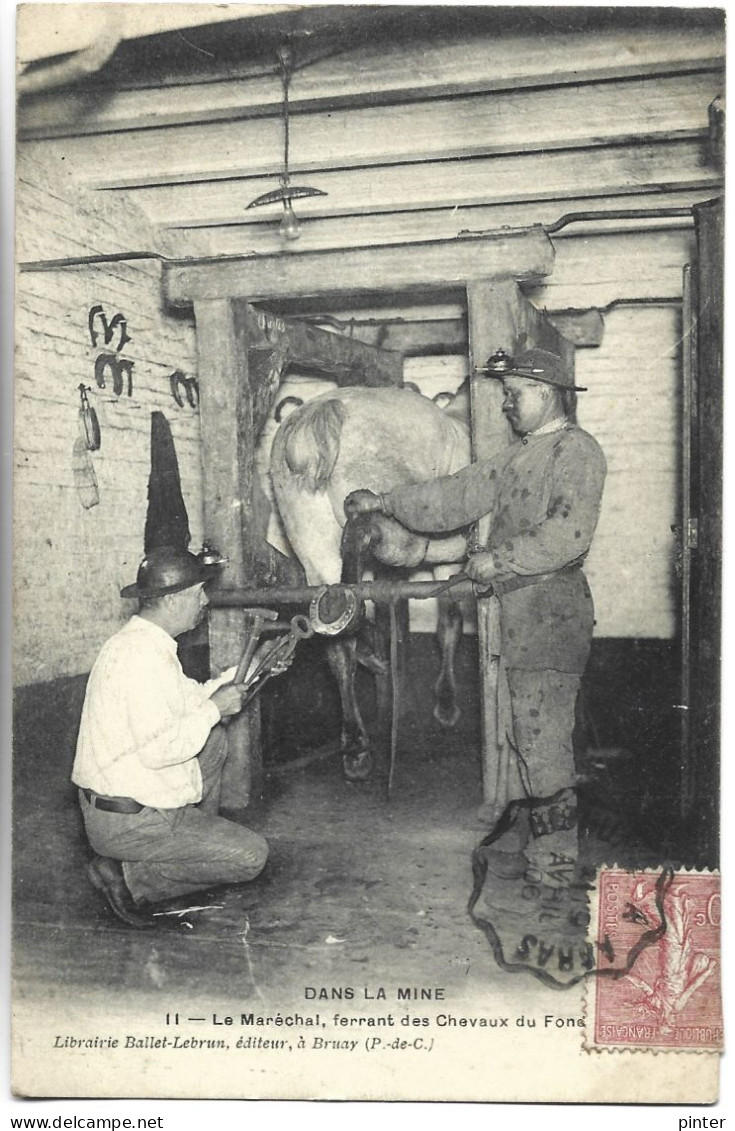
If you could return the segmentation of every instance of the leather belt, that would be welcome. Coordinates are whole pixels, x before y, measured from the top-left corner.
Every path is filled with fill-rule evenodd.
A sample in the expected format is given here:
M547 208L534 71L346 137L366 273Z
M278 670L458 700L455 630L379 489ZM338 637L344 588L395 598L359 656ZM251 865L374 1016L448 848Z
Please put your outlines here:
M505 580L492 581L489 585L491 592L500 597L512 592L558 578L558 577L572 574L582 569L582 563L574 563L552 572L532 575L516 575Z
M136 814L141 812L144 806L133 799L128 797L114 797L100 796L93 791L87 788L82 788L81 791L84 795L89 803L98 809L111 812L126 814Z

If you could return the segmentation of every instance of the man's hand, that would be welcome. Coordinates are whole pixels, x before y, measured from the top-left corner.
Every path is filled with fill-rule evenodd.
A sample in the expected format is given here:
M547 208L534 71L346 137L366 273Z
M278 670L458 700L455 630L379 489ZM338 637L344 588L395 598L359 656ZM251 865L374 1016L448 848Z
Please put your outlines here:
M498 574L492 553L484 551L471 554L468 559L465 568L466 574L474 581L482 585L490 585Z
M244 689L241 685L236 685L232 683L228 683L218 688L210 697L217 707L222 718L238 714L241 709Z
M367 489L359 489L350 493L346 498L344 502L344 510L348 519L352 519L361 514L373 512L382 510L382 497Z

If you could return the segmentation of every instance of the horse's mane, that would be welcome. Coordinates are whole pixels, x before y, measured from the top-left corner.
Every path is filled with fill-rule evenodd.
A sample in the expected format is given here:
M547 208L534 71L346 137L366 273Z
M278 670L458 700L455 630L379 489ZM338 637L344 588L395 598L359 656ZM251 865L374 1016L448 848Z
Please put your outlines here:
M340 400L335 397L324 400L320 398L305 405L290 416L282 425L283 447L286 464L301 488L313 494L327 489L339 454L341 430L346 416L346 409Z

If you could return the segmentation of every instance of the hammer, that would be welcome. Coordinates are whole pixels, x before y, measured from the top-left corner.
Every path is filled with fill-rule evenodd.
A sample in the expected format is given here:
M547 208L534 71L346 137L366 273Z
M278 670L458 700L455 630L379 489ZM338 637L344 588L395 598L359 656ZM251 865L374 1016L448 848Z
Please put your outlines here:
M266 608L256 607L246 610L251 616L250 634L240 660L233 680L233 684L241 684L245 681L249 667L257 647L265 622L278 620L278 612Z

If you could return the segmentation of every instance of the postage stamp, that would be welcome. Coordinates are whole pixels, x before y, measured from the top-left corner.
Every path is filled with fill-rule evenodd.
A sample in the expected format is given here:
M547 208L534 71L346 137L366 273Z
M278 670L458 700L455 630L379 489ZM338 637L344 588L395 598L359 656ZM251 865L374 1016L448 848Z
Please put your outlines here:
M723 1046L720 947L720 874L710 872L659 870L630 871L615 867L601 867L592 897L591 928L598 956L596 974L587 985L585 1047L589 1050L635 1049L691 1051L716 1050Z

